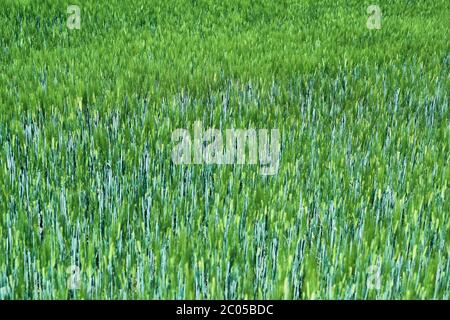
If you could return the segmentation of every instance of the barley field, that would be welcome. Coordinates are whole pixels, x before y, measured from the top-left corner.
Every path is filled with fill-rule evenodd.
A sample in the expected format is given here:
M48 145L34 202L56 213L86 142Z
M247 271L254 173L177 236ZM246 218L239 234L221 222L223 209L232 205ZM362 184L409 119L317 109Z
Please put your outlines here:
M107 0L2 0L0 6L0 299L450 299L450 107L450 4L449 0L370 0L283 0L271 1L241 0ZM192 135L195 121L224 133L230 128L279 130L279 147L277 171L265 176L258 164L173 163L173 132L181 127ZM381 9L381 26L369 29L370 4Z

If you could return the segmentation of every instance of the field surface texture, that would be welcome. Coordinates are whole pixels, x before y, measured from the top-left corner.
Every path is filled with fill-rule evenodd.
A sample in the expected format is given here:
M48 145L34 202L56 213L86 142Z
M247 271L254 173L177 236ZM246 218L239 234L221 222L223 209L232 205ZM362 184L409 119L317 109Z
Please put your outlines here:
M449 299L450 293L450 110L450 2L446 0L423 1L291 0L264 1L248 0L134 0L83 1L39 0L0 0L0 299ZM227 129L254 129L261 139L261 129L279 130L278 168L271 174L262 174L260 163L202 164L176 164L173 159L173 132L184 127L194 141L195 122L222 132L225 141ZM382 11L380 28L369 28L372 13L366 9L374 4ZM74 14L68 6L78 6L80 27L68 28ZM247 160L253 157L248 147Z

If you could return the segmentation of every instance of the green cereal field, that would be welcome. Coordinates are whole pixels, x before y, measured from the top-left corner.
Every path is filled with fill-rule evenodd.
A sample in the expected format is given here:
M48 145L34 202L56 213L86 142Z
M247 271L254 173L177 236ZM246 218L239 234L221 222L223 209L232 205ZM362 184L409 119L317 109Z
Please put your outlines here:
M449 0L276 0L72 0L0 0L0 300L41 299L427 299L450 299L450 4Z

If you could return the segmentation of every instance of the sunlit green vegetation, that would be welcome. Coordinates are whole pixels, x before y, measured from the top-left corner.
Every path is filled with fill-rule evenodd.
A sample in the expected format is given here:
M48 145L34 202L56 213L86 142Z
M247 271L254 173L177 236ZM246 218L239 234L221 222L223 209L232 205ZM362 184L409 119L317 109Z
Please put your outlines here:
M260 1L242 0L110 1L2 0L0 19L0 299L363 299L449 299L450 290L450 211L449 192L450 170L450 40L449 36L450 2L446 0L424 1L376 1L383 13L381 31L366 28L368 1L294 0ZM196 119L214 128L279 128L281 136L281 157L278 175L262 177L254 165L173 165L171 134L176 128L189 128ZM81 9L81 30L69 30L66 26L68 4L78 4ZM68 285L74 269L80 271L76 289Z

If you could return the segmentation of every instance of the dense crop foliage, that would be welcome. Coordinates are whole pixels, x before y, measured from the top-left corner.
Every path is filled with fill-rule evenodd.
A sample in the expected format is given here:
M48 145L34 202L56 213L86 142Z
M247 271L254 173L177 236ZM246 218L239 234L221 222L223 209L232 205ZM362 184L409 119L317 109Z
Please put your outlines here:
M450 165L450 54L449 37L450 3L446 0L424 1L377 1L383 11L382 30L366 29L368 1L290 0L269 1L229 0L124 1L2 0L0 17L0 299L55 299L259 298L300 299L422 298L449 299L450 290L450 206L449 197ZM197 119L214 128L279 128L281 135L281 160L277 175L261 176L253 165L173 165L171 133L177 128L190 128ZM82 30L69 30L66 26L68 4L80 5ZM68 280L79 269L79 286L72 289ZM369 286L375 266L380 286Z

